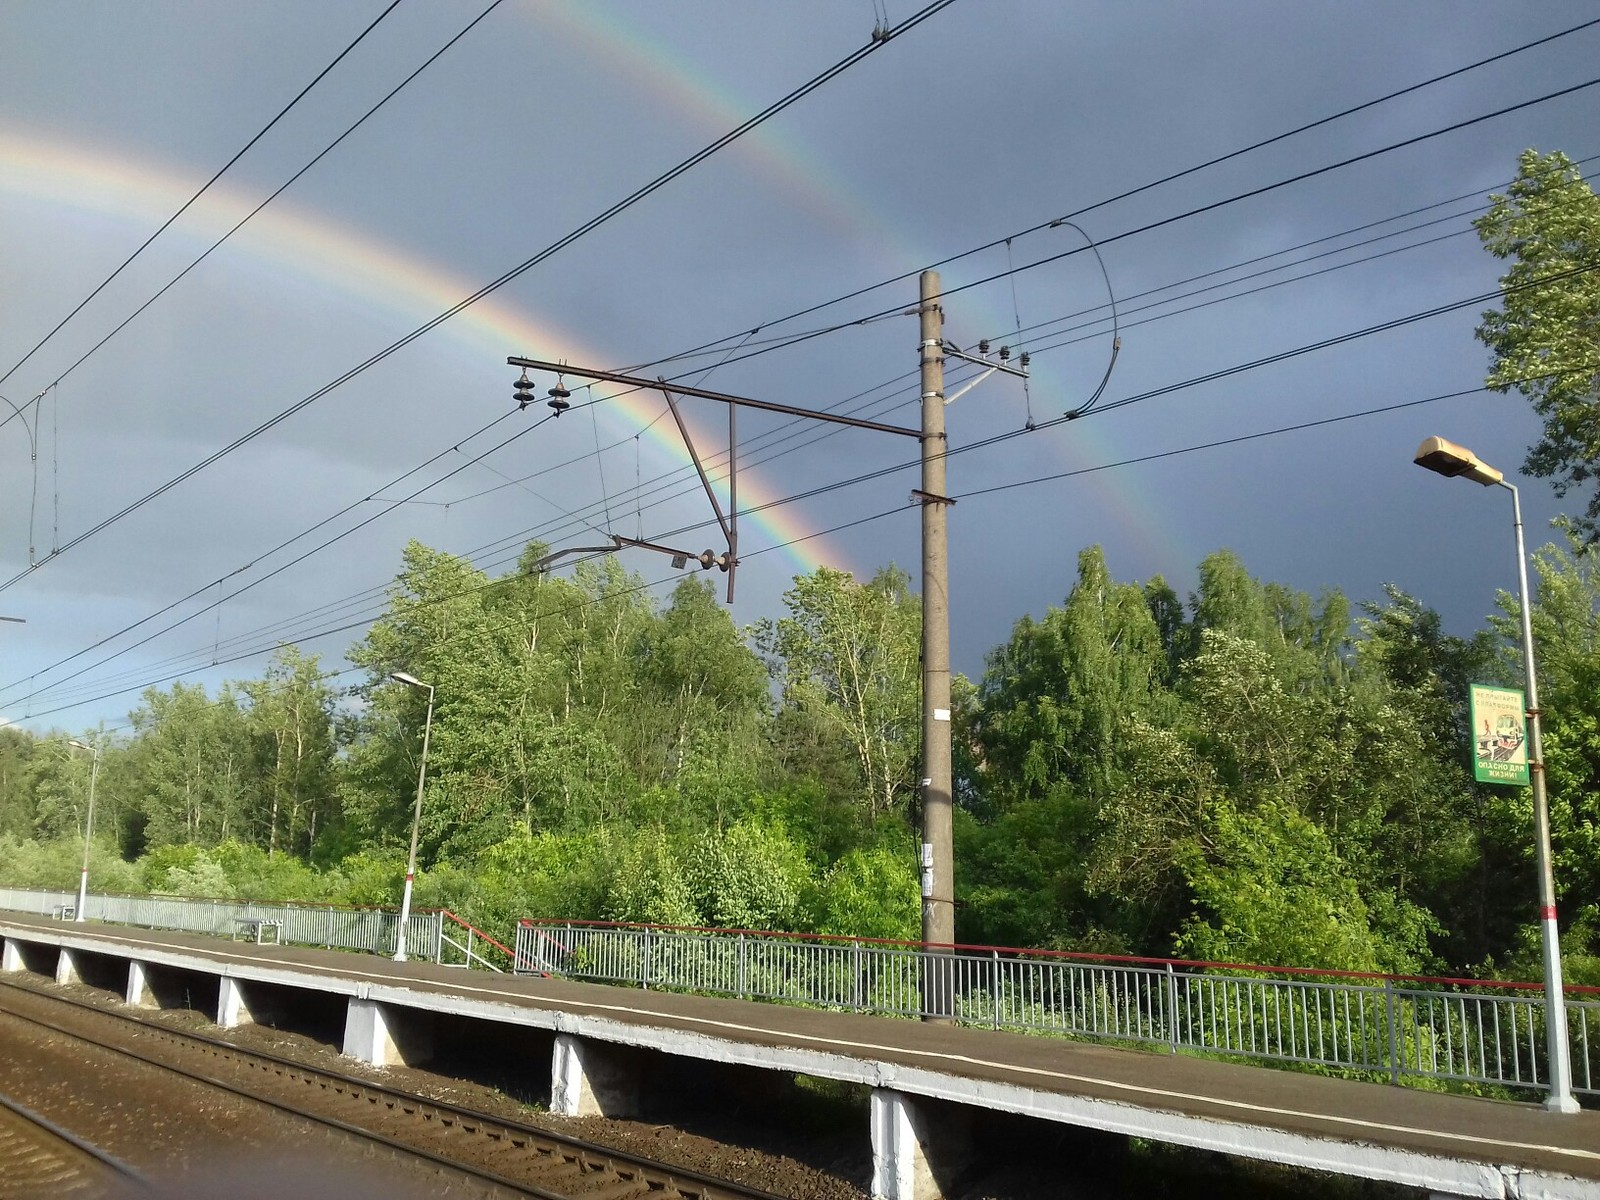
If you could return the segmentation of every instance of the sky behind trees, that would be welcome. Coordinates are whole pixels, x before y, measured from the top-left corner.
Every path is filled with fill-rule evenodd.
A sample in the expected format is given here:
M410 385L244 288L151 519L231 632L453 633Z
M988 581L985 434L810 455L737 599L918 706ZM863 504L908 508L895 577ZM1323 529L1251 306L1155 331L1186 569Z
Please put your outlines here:
M1479 387L1489 359L1471 335L1485 302L1143 400L1121 401L1493 291L1499 270L1467 225L1529 146L1588 158L1598 89L1581 90L1139 234L1140 227L1592 79L1596 26L1110 205L1089 207L1148 182L1591 19L1585 5L1063 6L958 1L548 261L105 530L73 541L256 426L323 388L786 93L917 11L909 4L635 6L504 2L122 332L77 364L112 329L487 7L403 1L114 283L0 384L27 418L0 429L0 610L28 621L0 628L0 715L34 728L121 722L145 684L177 675L207 684L261 669L278 640L299 640L335 670L411 538L503 570L533 535L558 547L703 526L709 517L657 397L618 397L533 427L546 410L512 411L510 354L675 375L779 402L915 420L915 278L780 325L783 316L992 242L945 267L947 336L965 348L986 337L1031 349L1032 381L989 380L949 410L953 449L1043 423L1084 402L1106 370L1106 283L1119 302L1122 350L1098 412L951 460L955 665L974 675L1017 617L1063 599L1084 545L1101 544L1117 579L1164 575L1183 595L1206 553L1227 545L1261 578L1373 600L1393 581L1469 634L1514 579L1504 502L1409 466L1421 437L1440 432L1511 472L1539 431L1523 400L1481 393L1124 467L1113 463ZM2 3L7 100L0 136L0 373L9 369L384 10L384 5L142 6ZM754 513L746 520L737 622L775 616L797 570L917 565L917 526L909 444L742 420L740 500L753 507L879 471L877 478ZM1533 541L1560 506L1537 482L1524 490ZM1105 261L1083 252L981 283L1084 244L1074 227L1028 230L1070 213ZM722 450L722 413L689 408L697 439ZM625 564L670 589L670 564L641 552ZM771 340L837 323L841 331L751 357ZM57 668L55 664L177 601L161 618ZM1325 273L1228 301L1224 297L1309 272ZM714 341L712 353L662 364L667 356ZM674 539L714 546L705 527Z

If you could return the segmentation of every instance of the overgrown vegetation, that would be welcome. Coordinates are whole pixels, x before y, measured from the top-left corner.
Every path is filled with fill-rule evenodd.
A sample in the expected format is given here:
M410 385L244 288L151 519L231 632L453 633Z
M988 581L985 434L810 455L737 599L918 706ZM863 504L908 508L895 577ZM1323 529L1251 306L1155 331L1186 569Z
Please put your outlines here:
M782 618L739 631L702 581L686 580L663 605L613 560L582 564L565 580L527 569L547 548L530 544L519 569L492 580L464 560L412 543L382 616L350 655L367 681L336 695L315 660L285 647L262 677L226 685L218 696L184 684L145 693L128 734L103 740L93 877L95 888L383 905L399 898L427 700L425 692L390 681L398 670L436 686L416 902L448 907L499 935L522 915L915 937L919 608L906 576L891 566L864 583L827 568L796 578ZM1519 682L1515 601L1469 639L1448 636L1423 601L1395 590L1355 611L1338 592L1315 597L1255 578L1227 551L1207 557L1186 601L1162 581L1119 583L1090 547L1056 607L1018 621L977 682L956 679L958 936L967 941L1374 971L1535 975L1537 963L1530 801L1524 790L1474 784L1469 771L1468 682ZM1547 422L1527 466L1566 488L1595 478L1595 257L1600 254L1600 204L1568 159L1528 152L1518 180L1478 224L1486 247L1510 263L1505 311L1487 313L1479 336L1495 351L1490 386L1523 391ZM1570 981L1600 984L1600 574L1590 554L1598 501L1538 557L1534 623L1542 671L1556 872ZM5 883L70 887L76 880L90 765L66 741L0 728L0 872Z
M354 654L369 679L347 696L331 692L314 661L285 649L263 678L228 685L217 697L184 685L147 693L128 733L103 747L93 880L97 889L392 905L399 895L427 694L389 681L401 669L437 687L416 903L447 906L495 934L528 915L914 938L918 920L912 776L917 758L917 606L903 576L889 570L865 584L828 569L797 579L784 620L741 634L703 583L687 581L660 607L615 562L581 567L569 581L516 572L491 581L453 557L412 545L384 615ZM1449 638L1421 602L1396 591L1354 616L1342 595L1315 597L1254 579L1229 552L1206 558L1187 603L1162 582L1118 583L1090 548L1060 606L1019 621L978 682L958 689L960 937L971 941L1383 971L1531 971L1535 957L1528 801L1519 790L1474 785L1467 769L1467 682L1516 680L1514 608L1472 639ZM1600 580L1574 541L1541 552L1536 617L1549 693L1548 746L1572 976L1596 978L1600 737ZM70 887L76 875L89 764L62 740L0 730L0 857L8 883Z

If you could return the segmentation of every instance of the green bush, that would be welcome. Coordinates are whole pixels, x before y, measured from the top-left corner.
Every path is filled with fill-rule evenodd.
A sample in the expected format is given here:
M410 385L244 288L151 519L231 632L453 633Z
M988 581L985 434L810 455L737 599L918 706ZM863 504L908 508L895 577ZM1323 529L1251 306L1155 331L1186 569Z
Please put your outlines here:
M813 927L816 932L851 937L915 940L920 937L919 879L910 855L881 847L849 852L829 869L811 897Z
M687 846L683 868L690 902L701 923L718 927L763 930L791 930L798 924L802 914L801 899L812 881L812 871L803 847L780 828L741 822L722 832L705 831Z

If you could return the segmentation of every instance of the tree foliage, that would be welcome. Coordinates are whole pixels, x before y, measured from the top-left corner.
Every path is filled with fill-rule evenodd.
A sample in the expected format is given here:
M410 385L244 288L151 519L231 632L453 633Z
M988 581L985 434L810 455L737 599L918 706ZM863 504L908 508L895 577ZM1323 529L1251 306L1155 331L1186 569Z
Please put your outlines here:
M914 790L915 762L920 751L920 608L904 573L891 567L879 571L867 584L858 584L849 573L821 567L811 575L798 577L785 598L791 616L759 626L757 640L782 686L784 704L804 720L811 721L849 747L859 769L863 806L874 816L902 808Z
M350 653L365 681L336 693L315 660L285 647L258 677L206 690L182 684L145 693L126 737L104 737L91 880L96 888L369 904L395 903L402 885L429 695L390 678L401 671L434 687L416 898L503 934L521 916L803 930L855 937L915 938L919 926L914 791L919 744L919 608L904 574L887 568L865 583L826 568L796 578L780 618L741 631L699 578L658 599L613 558L581 565L562 579L528 569L545 548L531 544L518 568L494 579L462 559L414 543L405 551L384 612ZM1315 595L1256 578L1227 550L1206 557L1185 600L1163 581L1119 582L1096 547L1084 550L1061 604L1019 619L975 686L956 677L958 937L968 941L1368 970L1527 970L1537 957L1527 795L1471 781L1466 751L1468 683L1516 681L1516 604L1470 637L1451 637L1424 603L1395 589L1353 611L1337 591ZM1539 554L1534 629L1542 651L1557 877L1574 963L1600 963L1600 574L1575 532ZM0 853L8 882L71 887L81 846L90 761L64 740L0 729Z
M1592 487L1600 460L1600 269L1600 202L1575 163L1558 151L1542 155L1531 149L1521 155L1517 177L1504 194L1492 196L1489 210L1474 223L1483 244L1494 256L1510 263L1500 282L1505 290L1502 308L1484 312L1477 335L1495 354L1486 385L1501 392L1516 390L1525 395L1544 422L1543 437L1530 450L1523 468L1534 476L1552 479L1557 495ZM1600 490L1593 491L1575 525L1588 543L1600 539Z

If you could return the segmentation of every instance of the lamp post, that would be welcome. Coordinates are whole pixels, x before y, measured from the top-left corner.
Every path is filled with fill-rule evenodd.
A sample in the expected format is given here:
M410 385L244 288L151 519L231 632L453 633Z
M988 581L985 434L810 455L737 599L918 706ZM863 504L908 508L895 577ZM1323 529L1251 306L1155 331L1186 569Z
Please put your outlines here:
M1529 768L1534 808L1548 1050L1548 1092L1544 1105L1547 1111L1577 1113L1580 1107L1571 1090L1571 1069L1553 876L1548 802L1542 746L1541 714L1538 697L1524 537L1518 488L1505 481L1502 472L1479 459L1472 451L1439 437L1430 437L1421 444L1413 460L1419 465L1447 477L1464 477L1483 486L1500 486L1511 492L1520 593L1520 604L1527 711L1529 722Z
M418 841L425 780L428 750L435 691L434 686L403 672L394 672L389 678L408 687L427 690L428 702L418 779L407 869L405 879L394 961L403 962L407 960L407 931L416 865Z
M90 752L92 756L90 785L84 832L84 850L74 919L77 923L85 921L85 915L96 787L100 752L98 744L92 746L75 739L68 739L71 746Z

